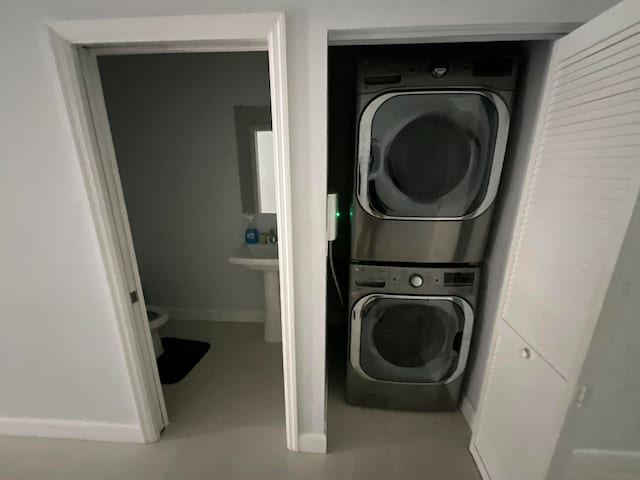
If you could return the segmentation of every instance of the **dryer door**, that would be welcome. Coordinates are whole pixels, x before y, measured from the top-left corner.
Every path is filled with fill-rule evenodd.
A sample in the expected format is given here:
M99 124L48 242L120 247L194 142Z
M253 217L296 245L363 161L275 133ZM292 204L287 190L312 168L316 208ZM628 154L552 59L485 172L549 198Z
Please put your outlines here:
M358 153L357 192L358 200L365 211L374 216L385 219L415 219L438 220L472 218L486 210L494 200L499 181L506 144L509 120L506 104L498 95L487 91L446 91L398 92L385 94L373 100L365 109L360 120Z
M454 297L408 296L375 294L364 297L355 304L352 313L351 336L351 364L361 375L375 380L408 383L446 383L455 379L464 371L467 359L473 322L473 313L471 307L463 298Z

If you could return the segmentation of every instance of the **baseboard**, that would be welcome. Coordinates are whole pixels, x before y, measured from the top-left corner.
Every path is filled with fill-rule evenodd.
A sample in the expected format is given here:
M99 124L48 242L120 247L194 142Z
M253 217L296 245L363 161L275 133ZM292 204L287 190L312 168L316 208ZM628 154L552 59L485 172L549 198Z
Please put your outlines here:
M67 420L30 418L0 417L0 435L7 436L35 437L102 441L130 443L144 443L144 438L139 425Z
M462 399L460 406L460 410L464 418L473 433L474 428L474 424L476 412L473 406L465 395Z
M318 433L302 433L299 437L299 451L305 453L326 454L327 450L327 439L326 434Z
M262 323L264 323L264 310L234 310L212 309L205 309L182 307L172 307L162 306L169 314L170 319L179 320L196 320L220 322Z
M579 449L574 451L570 470L574 477L586 480L595 480L605 478L634 478L640 471L640 452L636 451L602 450L596 449Z
M481 476L482 480L491 480L491 478L474 443L469 446L469 451L472 457L477 469Z

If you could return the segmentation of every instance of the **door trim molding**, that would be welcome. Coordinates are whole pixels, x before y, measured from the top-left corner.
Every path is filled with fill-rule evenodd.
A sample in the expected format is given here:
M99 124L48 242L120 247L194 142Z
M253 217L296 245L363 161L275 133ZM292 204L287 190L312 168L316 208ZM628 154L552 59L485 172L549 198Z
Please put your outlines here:
M525 40L554 40L576 29L581 23L525 23L466 25L442 25L380 28L328 29L328 42L330 46L348 45L400 44L407 43L447 43L459 41L469 42Z
M142 339L138 329L145 301L139 301L138 314L131 305L125 272L127 266L137 272L134 255L124 256L117 242L131 242L130 238L123 238L117 216L112 212L113 208L124 209L122 199L106 184L105 169L110 161L115 162L100 146L100 128L96 128L92 119L97 112L92 110L81 61L81 52L94 49L104 54L131 53L260 50L268 50L276 182L277 225L279 235L280 287L283 340L283 366L287 447L294 452L299 450L296 373L291 194L285 23L284 13L251 13L245 14L201 15L61 21L48 22L49 35L70 124L115 309L117 326L144 443L158 440L161 429L168 423L157 371L148 364L153 352L149 347L147 326ZM120 218L126 219L126 211L119 211ZM138 291L142 291L137 277Z

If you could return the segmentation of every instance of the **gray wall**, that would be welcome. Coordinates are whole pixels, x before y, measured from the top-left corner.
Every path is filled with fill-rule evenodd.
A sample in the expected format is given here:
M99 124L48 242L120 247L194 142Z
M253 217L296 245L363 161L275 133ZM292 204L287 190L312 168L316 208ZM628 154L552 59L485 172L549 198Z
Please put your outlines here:
M228 263L227 257L244 239L246 221L242 214L235 135L234 105L270 105L267 52L219 53L106 56L100 58L100 71L129 218L146 301L152 304L185 308L234 310L263 309L262 275Z
M640 204L637 203L628 229L587 357L582 375L582 382L590 387L584 406L577 419L579 427L573 440L575 447L603 450L630 451L640 454L640 258Z
M587 385L588 389L582 407L578 409L573 403L569 409L550 469L547 480L582 479L586 480L638 478L640 467L640 376L637 371L640 366L640 350L638 346L640 338L640 203L637 202L619 255L596 328L577 385Z
M550 55L550 42L531 42L529 50L529 61L525 79L521 86L520 98L512 119L510 136L492 230L488 245L487 257L483 269L483 288L474 333L466 392L466 397L473 408L477 410L495 322L499 317L499 300L504 281L507 258L528 163L538 108L541 97Z

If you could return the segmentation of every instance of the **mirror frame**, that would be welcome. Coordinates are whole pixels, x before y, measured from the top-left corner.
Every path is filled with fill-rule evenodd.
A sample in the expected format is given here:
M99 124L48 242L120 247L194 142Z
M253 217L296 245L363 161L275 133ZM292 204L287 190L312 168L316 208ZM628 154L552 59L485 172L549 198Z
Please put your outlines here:
M239 179L241 198L241 202L243 213L275 213L273 212L261 212L259 203L258 190L258 176L255 161L255 140L254 135L257 130L272 130L270 106L255 106L239 105L234 107L234 112Z

